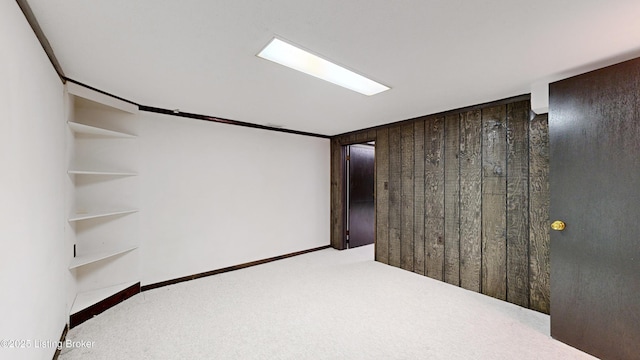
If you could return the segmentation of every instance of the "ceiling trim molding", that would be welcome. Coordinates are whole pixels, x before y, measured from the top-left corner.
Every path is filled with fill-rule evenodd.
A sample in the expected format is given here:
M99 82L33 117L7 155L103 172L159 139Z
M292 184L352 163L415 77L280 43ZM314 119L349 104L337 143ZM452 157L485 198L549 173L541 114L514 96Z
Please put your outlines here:
M41 45L55 70L63 83L68 79L65 76L62 68L56 57L52 48L47 38L41 28L31 9L26 0L16 0L17 3Z
M205 115L184 112L149 106L142 105L85 84L70 78L65 77L64 79L69 82L81 86L99 93L128 103L137 106L139 111L143 111L181 117L233 125L259 129L286 133L300 135L322 138L329 139L331 136L326 135L280 128L256 124L240 121Z
M332 137L325 135L282 128L279 128L262 125L240 121L192 113L182 112L178 110L170 110L166 109L140 105L138 110L168 115L193 119L213 122L233 125L278 132L328 139Z
M527 100L531 100L531 94L523 94L521 95L515 96L485 103L454 109L432 114L420 116L412 118L361 129L338 134L331 137L334 138L342 137L371 130L375 130L393 127L409 123L417 120L438 117L470 111L482 109L488 107L500 105L505 105L514 102Z
M63 83L70 82L92 90L102 94L131 104L137 106L139 110L144 111L188 118L221 123L253 128L272 131L308 136L329 139L331 136L325 135L273 127L233 120L204 115L188 113L172 110L140 105L134 102L98 89L65 76L64 72L48 40L33 13L31 8L26 0L16 0L16 1L50 61L54 69Z
M137 106L139 111L143 111L168 115L206 121L214 122L246 127L279 132L322 138L329 139L331 136L326 135L280 128L256 124L240 121L205 115L184 112L149 106L142 105L85 84L70 78L65 77L64 79L69 82L81 86L99 93L128 103Z
M113 98L130 104L135 106L140 107L140 105L134 102L124 98L115 95L96 88L88 85L67 77L65 77L66 82L67 81L88 89L92 90L96 92Z

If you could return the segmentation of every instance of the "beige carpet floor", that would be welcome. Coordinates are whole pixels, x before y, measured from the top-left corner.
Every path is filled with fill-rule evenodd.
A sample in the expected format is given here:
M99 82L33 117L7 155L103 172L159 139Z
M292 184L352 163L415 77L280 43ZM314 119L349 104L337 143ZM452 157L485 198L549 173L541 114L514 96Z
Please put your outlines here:
M67 340L93 342L93 348L64 349L60 359L490 359L594 359L588 355L549 337L549 319L546 315L373 261L373 245L342 251L328 249L262 265L143 292L69 331Z

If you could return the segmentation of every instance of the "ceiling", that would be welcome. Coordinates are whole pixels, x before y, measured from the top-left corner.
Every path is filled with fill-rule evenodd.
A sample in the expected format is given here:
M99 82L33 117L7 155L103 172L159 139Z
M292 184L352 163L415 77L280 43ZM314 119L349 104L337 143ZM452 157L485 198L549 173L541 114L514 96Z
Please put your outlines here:
M316 1L287 0L27 0L67 77L143 105L327 135L336 134L528 93L536 86L640 55L640 1L636 0L331 0ZM290 42L389 86L391 90L369 97L258 58L256 54L275 36Z

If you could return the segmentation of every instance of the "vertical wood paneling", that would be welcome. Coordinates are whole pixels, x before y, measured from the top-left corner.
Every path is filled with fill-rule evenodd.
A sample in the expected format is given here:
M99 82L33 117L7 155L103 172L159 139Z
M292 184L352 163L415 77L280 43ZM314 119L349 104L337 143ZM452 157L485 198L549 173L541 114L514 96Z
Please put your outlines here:
M417 120L414 124L414 209L414 272L422 275L426 275L425 264L425 236L424 232L425 228L425 165L425 120Z
M374 141L374 143L377 139L377 131L376 129L372 129L367 131L367 141Z
M507 105L507 227L506 231L507 249L507 301L525 307L529 307L529 266L528 262L529 218L528 174L529 170L528 143L528 119L530 106L528 100Z
M440 280L444 280L444 160L443 156L444 152L444 117L428 119L425 124L425 213L426 217L425 224L426 275L432 278Z
M331 245L341 249L344 227L341 203L344 199L342 184L344 177L341 161L341 145L376 140L376 260L495 297L543 312L549 313L549 243L548 128L546 114L529 122L529 100L521 99L515 102L487 106L479 110L462 111L441 117L424 117L400 124L333 137L331 143Z
M344 198L342 182L344 179L344 174L342 170L341 147L338 138L333 138L330 143L331 159L331 195L330 199L331 205L331 213L330 211L331 225L330 240L331 246L337 249L343 249L343 237L344 225L343 221L345 215L343 211L343 196Z
M482 170L482 292L490 296L501 299L506 299L506 164L506 107L504 105L482 109L483 139Z
M460 215L459 211L460 205L460 180L459 176L460 166L459 156L460 142L460 114L453 114L445 117L444 132L445 132L444 165L445 169L444 180L444 202L445 218L444 216L445 254L444 264L445 268L444 279L448 283L458 286L460 285Z
M375 146L376 152L375 156L376 176L376 228L375 251L376 260L385 264L389 263L389 165L389 131L385 128L377 131L376 142Z
M401 199L401 182L402 170L401 141L401 131L400 127L394 127L389 129L389 265L400 267L401 263L401 210L402 206Z
M550 262L549 253L550 247L549 220L549 203L550 199L549 180L549 140L548 115L544 114L535 117L530 123L529 148L530 161L529 170L529 182L530 204L529 213L530 219L529 236L529 276L530 308L541 312L549 313L550 307Z
M414 168L414 133L413 124L408 124L401 127L401 160L402 164L401 169L401 268L408 270L413 271L414 259Z
M469 290L480 292L481 288L481 223L482 195L481 191L482 171L482 154L481 150L482 132L481 113L479 109L461 114L460 161L460 286Z

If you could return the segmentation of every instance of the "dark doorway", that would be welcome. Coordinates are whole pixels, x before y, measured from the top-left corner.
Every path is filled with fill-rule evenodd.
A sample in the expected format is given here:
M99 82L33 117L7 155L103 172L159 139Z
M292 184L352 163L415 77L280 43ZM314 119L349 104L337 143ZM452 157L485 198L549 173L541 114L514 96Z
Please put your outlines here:
M370 244L374 243L375 223L375 201L374 197L375 189L375 181L374 177L375 169L375 147L373 142L370 143L350 145L346 146L347 160L347 182L346 186L347 192L347 210L346 214L347 234L347 247L351 248Z
M640 114L640 58L551 84L549 121L550 137L550 160L551 220L562 220L567 227L557 226L551 235L551 335L557 339L603 359L638 359L640 347Z

